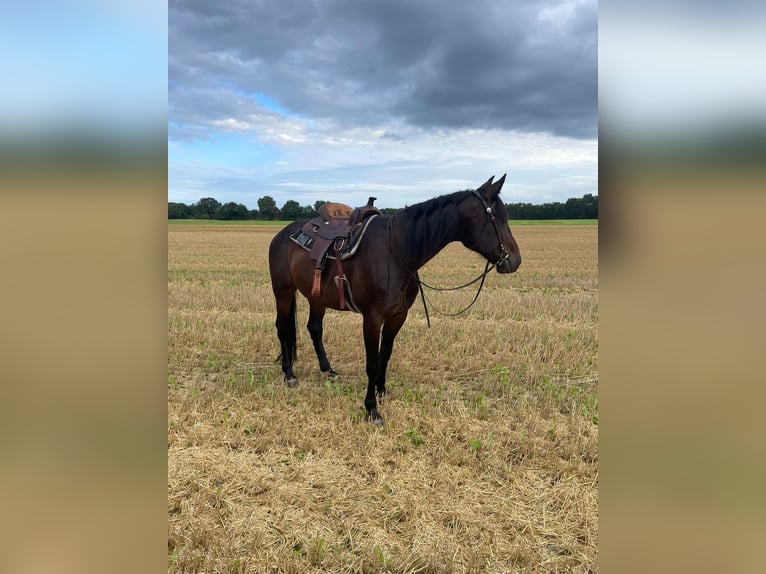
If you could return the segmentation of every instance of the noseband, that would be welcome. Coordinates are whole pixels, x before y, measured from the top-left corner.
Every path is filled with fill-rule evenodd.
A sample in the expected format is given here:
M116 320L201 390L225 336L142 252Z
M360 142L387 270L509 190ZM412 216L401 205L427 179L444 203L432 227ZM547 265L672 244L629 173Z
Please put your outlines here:
M506 249L503 243L499 229L497 225L496 217L492 209L492 206L488 205L482 195L475 190L470 191L478 198L485 210L494 229L498 239L501 253L500 258L492 264L497 267L498 267L507 261L511 254Z

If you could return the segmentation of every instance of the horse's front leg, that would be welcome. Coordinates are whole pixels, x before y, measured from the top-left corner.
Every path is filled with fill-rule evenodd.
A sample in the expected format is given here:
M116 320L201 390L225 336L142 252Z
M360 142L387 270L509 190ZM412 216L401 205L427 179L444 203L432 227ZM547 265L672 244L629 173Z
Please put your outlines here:
M383 425L383 420L377 410L377 404L375 392L379 369L379 350L382 321L378 318L370 315L365 315L363 322L363 331L366 354L366 372L368 379L368 385L364 403L367 415L367 419L377 425Z
M404 323L409 312L406 310L389 318L384 323L382 329L382 336L379 357L379 363L376 384L376 391L378 396L382 396L387 393L385 384L387 367L392 352L394 340Z

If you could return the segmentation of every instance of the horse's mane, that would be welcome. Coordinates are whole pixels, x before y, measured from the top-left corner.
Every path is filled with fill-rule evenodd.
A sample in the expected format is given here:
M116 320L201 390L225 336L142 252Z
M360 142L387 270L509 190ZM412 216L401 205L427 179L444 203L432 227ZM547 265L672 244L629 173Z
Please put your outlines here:
M445 207L451 205L456 205L462 201L471 190L462 190L449 194L436 197L404 208L403 212L410 214L411 217L418 218L431 215L434 211L441 210Z
M422 260L425 255L432 250L434 245L444 245L444 238L453 235L458 222L457 205L467 197L471 190L463 190L438 197L406 207L401 213L409 217L410 221L405 238L405 250Z

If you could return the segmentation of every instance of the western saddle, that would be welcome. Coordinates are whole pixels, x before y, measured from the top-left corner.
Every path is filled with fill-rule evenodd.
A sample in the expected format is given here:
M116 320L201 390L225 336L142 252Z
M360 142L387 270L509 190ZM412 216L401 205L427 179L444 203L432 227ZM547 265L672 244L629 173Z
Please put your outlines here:
M367 204L356 208L340 203L326 203L319 208L317 217L310 220L291 236L292 240L309 252L309 256L314 262L314 276L311 295L317 298L321 293L321 275L328 258L336 259L337 281L341 310L346 308L345 286L348 282L343 272L341 261L352 257L356 252L369 224L381 212L373 205L376 197L369 197Z

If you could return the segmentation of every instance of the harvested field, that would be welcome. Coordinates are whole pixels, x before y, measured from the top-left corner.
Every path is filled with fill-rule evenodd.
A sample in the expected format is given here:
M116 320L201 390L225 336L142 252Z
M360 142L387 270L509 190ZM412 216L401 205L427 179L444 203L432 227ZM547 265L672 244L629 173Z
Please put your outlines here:
M329 310L325 319L325 347L340 381L322 379L305 324L309 306L298 296L298 387L290 390L282 383L266 249L278 226L199 226L174 224L168 227L168 565L169 572L584 572L597 571L598 490L597 225L512 226L523 256L523 266L513 275L490 274L478 303L455 319L432 314L430 331L418 299L396 341L388 373L389 396L380 407L387 424L382 429L364 422L363 401L366 385L360 315ZM484 261L458 244L451 244L420 272L425 281L438 286L458 285L480 273ZM456 293L427 293L436 307L456 312L472 300L471 289Z

